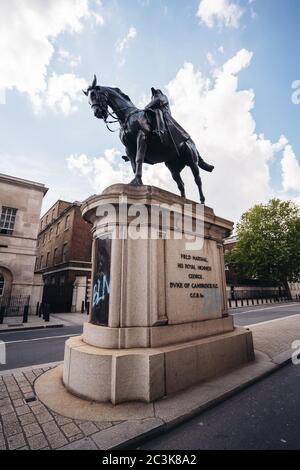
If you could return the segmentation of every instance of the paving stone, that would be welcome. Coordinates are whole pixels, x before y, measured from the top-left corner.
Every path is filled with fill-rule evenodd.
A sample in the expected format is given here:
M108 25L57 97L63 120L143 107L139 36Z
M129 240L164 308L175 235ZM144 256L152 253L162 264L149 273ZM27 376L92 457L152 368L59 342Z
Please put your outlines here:
M12 392L10 393L10 397L12 400L17 399L22 399L23 397L22 392L20 391L16 391L18 392Z
M56 449L61 447L67 444L68 442L66 438L63 434L62 432L58 432L58 433L47 436L47 439L52 449Z
M83 423L78 425L82 432L87 436L88 436L96 432L98 432L98 429L94 423L90 422L85 422Z
M36 378L37 377L39 377L42 373L43 375L43 370L41 369L34 369L33 372Z
M41 433L28 438L28 443L31 450L37 450L42 449L46 447L48 447L48 443L45 437L42 433Z
M13 400L13 402L12 402L14 407L16 408L17 407L23 406L24 404L23 400L19 398L20 399Z
M33 391L32 387L21 387L21 390L23 395L29 393L33 393Z
M4 442L5 445L5 440L4 435L1 431L0 436L0 444L1 446Z
M69 444L61 448L60 450L97 450L97 446L95 444L91 439L86 437L75 442Z
M96 422L98 423L94 423L100 431L103 430L107 429L113 426L112 422L108 422L100 423Z
M11 450L17 449L25 446L26 444L24 437L22 433L12 436L7 439L9 448Z
M22 429L19 423L18 422L14 422L12 423L8 423L5 425L4 432L7 438L14 435L21 433L22 433Z
M40 426L36 423L32 423L34 424L29 424L23 427L25 433L28 438L33 436L42 432L42 430Z
M81 439L85 437L83 433L79 433L81 434L77 434L68 438L69 442L74 442Z
M37 422L34 414L33 413L30 413L23 415L19 417L22 426L24 426L30 424L36 423Z
M42 404L38 401L34 402L32 402L31 407L32 412L37 415L38 414L42 413L47 411L47 408Z
M3 406L10 405L11 403L11 401L9 397L3 397L5 398L1 398L0 401L0 409Z
M70 424L63 425L61 428L61 429L68 438L69 438L78 434L81 432L79 428L73 423L68 423Z
M0 407L0 416L4 416L8 414L10 414L14 412L14 407L13 409L12 405L7 405Z
M59 426L62 426L69 423L72 423L72 419L68 418L67 418L59 415L55 417L56 420Z
M2 421L4 426L8 423L18 422L18 418L16 414L17 413L9 413L11 414L3 415L2 417Z
M36 415L36 418L39 423L42 424L46 423L50 421L53 421L54 419L50 413L46 411L46 412L41 413Z
M30 409L28 405L24 405L20 407L17 407L15 410L18 416L20 416L26 414L30 412Z
M29 450L29 447L27 446L23 446L25 447L22 447L16 450L20 451Z
M33 372L26 372L25 375L29 382L30 383L32 384L36 378L36 377Z
M59 428L55 422L54 420L53 420L43 424L42 425L43 430L47 437L50 435L55 434L59 432Z
M19 389L18 385L7 385L7 389L10 395L10 393L11 393L20 391L20 387Z

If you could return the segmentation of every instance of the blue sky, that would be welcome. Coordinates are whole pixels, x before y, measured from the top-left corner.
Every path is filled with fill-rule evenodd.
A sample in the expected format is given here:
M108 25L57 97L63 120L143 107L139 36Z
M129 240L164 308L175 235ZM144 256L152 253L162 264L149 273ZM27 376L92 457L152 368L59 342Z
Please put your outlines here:
M236 220L242 212L255 203L265 201L274 196L300 201L300 145L299 128L300 106L292 103L292 83L300 78L300 60L297 46L300 42L300 2L296 0L133 0L2 0L0 6L0 84L5 103L0 104L0 172L43 182L50 188L44 202L44 210L58 199L81 200L115 182L130 180L130 171L121 161L122 147L117 134L109 133L102 122L95 119L81 90L96 73L101 84L117 86L127 93L138 106L145 104L152 86L163 88L169 96L174 115L191 134L204 157L216 165L216 174L202 176L208 204L219 214ZM178 192L164 167L148 168L145 172L145 181ZM197 198L197 193L190 175L184 172L188 197Z

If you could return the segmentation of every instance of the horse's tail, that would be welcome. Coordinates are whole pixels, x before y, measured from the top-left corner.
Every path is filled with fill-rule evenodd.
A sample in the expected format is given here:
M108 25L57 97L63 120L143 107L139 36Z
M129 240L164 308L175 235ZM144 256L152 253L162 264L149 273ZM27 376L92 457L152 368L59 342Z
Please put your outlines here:
M197 150L198 162L198 166L202 169L209 172L212 172L214 168L214 166L209 164L205 162Z

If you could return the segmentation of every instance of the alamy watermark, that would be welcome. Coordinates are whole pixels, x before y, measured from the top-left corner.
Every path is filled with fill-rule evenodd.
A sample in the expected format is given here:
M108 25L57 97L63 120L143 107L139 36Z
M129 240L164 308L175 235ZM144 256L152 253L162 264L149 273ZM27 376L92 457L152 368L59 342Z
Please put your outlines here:
M296 105L299 105L300 103L300 80L295 80L292 84L292 89L295 90L292 94L291 97L292 103Z
M203 248L204 238L204 205L196 204L150 204L132 203L128 204L127 196L120 196L117 204L106 204L98 206L96 214L97 218L95 226L96 236L108 232L112 239L150 240L164 239L181 240L185 240L185 249L188 251L198 251Z
M6 363L6 344L2 341L0 339L0 365L5 365Z

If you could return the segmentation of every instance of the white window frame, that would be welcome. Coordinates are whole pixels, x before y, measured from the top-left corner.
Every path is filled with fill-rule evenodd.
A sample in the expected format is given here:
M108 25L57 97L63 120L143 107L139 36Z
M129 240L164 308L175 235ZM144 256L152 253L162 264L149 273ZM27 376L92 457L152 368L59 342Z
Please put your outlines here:
M17 212L16 208L6 206L2 206L1 208L0 221L0 234L8 235L12 235L14 230Z

